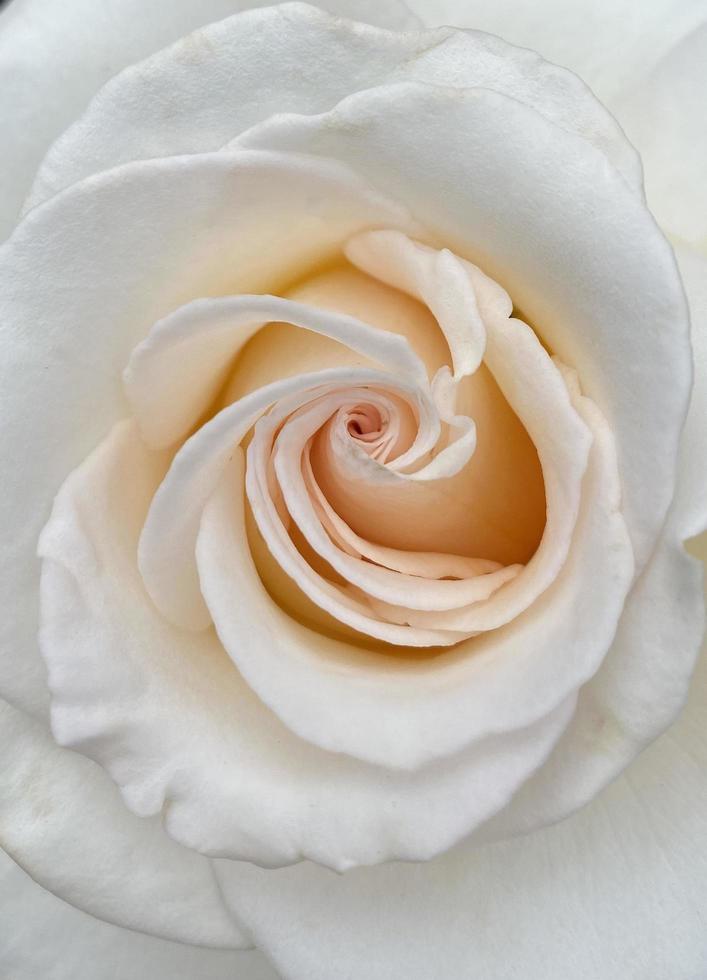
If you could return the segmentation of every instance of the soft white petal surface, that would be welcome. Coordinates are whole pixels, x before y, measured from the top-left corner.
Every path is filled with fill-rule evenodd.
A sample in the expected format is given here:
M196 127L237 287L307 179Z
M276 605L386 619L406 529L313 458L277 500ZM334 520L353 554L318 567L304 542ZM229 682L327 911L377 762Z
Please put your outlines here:
M703 569L701 563L685 552L679 532L679 511L672 513L662 540L628 598L612 647L597 674L581 690L576 714L544 768L521 789L508 808L486 827L484 834L493 839L533 829L578 809L620 772L643 747L663 732L674 720L682 708L704 631Z
M707 524L707 257L680 243L676 243L675 250L690 306L691 332L694 366L693 386L688 414L682 435L680 461L680 475L675 506L678 530L684 539L702 533Z
M56 739L99 760L121 787L126 804L142 816L162 813L168 832L182 843L214 855L251 859L266 865L289 863L305 856L339 869L394 858L425 859L449 846L506 803L515 789L546 757L572 715L574 695L563 695L538 722L487 738L441 763L412 773L393 772L317 748L288 731L245 684L213 633L192 634L172 628L155 610L144 591L133 557L149 500L166 468L165 454L150 453L139 440L134 422L118 424L107 441L65 483L43 536L43 644L53 696L52 722ZM264 633L274 642L285 616L266 595L253 568L237 599L250 609L250 632L261 650ZM224 554L242 549L243 529L232 525L230 540L220 542ZM237 507L238 497L228 485L217 507ZM302 629L313 647L332 642ZM135 475L127 494L120 475L128 470Z
M707 168L707 124L702 96L707 82L707 7L702 0L619 0L610 4L581 0L568 4L560 0L545 0L538 6L519 0L500 0L491 4L478 0L411 0L410 4L427 26L447 24L489 31L513 43L537 50L545 57L578 73L612 112L642 156L648 202L663 228L704 250L707 246L705 172Z
M251 925L255 938L290 980L341 980L353 976L375 976L377 980L427 980L431 977L492 977L496 980L544 980L571 977L575 980L692 980L702 976L707 959L707 849L707 791L704 778L707 755L704 714L707 703L707 659L705 655L684 717L595 801L562 824L513 840L480 846L472 841L425 865L394 864L352 871L341 877L309 863L273 872L225 861L215 862L226 895Z
M9 980L143 980L278 980L279 976L259 951L208 950L152 937L108 924L72 907L42 888L4 853L0 850L0 917L3 927L0 955L0 975Z
M158 820L141 821L128 812L106 774L87 758L58 747L41 725L0 700L0 845L39 883L69 903L107 921L144 932L189 943L237 948L251 945L225 911L209 865L202 857L178 846L165 836Z
M53 140L81 114L98 89L116 73L196 29L247 8L267 6L269 0L153 0L147 6L140 0L72 0L60 10L54 0L11 0L0 13L0 88L3 104L3 132L13 134L3 151L0 174L3 193L0 202L0 240L11 232L40 161ZM394 29L409 29L417 22L404 5L395 0L380 4L372 0L322 0L321 6L329 11ZM192 49L202 53L197 40L192 42Z
M702 25L673 46L658 63L649 65L612 101L611 106L630 138L640 151L644 162L646 192L649 205L664 229L707 253L707 120L703 95L707 87L707 5L702 3Z
M624 496L622 505L640 568L650 555L674 491L675 449L687 406L691 373L686 306L672 251L641 202L628 189L625 181L590 144L555 126L519 102L482 89L462 93L410 84L385 87L352 97L321 117L283 116L255 128L239 140L242 145L290 149L344 159L374 184L406 204L447 247L470 259L507 289L523 315L560 359L580 372L583 389L603 410L616 439Z
M172 159L130 165L78 185L31 213L0 251L0 316L3 326L0 397L2 404L2 458L24 461L8 470L0 505L4 549L0 572L0 598L5 614L1 622L0 688L9 700L36 712L45 711L47 698L43 667L36 651L37 537L48 514L52 497L66 476L128 410L121 377L132 350L157 320L196 297L277 289L329 255L349 235L364 228L404 223L404 215L362 186L348 171L327 162L238 153ZM27 453L27 420L32 419L33 453Z
M314 113L324 111L350 93L391 81L410 80L461 87L482 86L504 93L532 107L567 130L581 134L601 150L639 191L642 174L638 157L614 121L579 79L527 51L516 50L500 39L475 32L449 31L392 33L334 19L305 4L289 4L280 8L253 11L207 27L117 76L94 99L83 117L55 143L43 164L27 203L32 205L85 176L130 160L217 149L247 128L278 112ZM395 18L395 7L389 1L374 8ZM357 4L352 2L347 16L357 19Z
M575 0L570 4L562 0L545 0L540 4L530 4L523 0L495 0L494 4L479 0L410 0L409 5L425 24L431 26L445 24L478 29L500 35L512 43L538 51L545 57L576 72L611 106L611 99L658 61L675 45L706 20L704 0L616 0L598 3L593 0Z

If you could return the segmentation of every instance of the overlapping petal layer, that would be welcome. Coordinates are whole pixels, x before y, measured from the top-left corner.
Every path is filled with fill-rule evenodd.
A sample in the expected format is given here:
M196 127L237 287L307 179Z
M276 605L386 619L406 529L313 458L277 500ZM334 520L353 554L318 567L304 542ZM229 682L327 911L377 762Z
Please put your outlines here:
M2 254L10 338L6 361L10 452L23 449L24 412L35 418L43 444L3 502L14 532L6 595L37 580L29 550L56 486L127 411L118 380L130 352L158 322L132 359L127 390L150 450L130 424L120 425L63 487L44 537L44 644L57 738L102 761L138 814L162 814L170 835L204 852L281 865L305 856L342 870L354 864L432 857L498 812L483 833L502 837L558 818L585 802L664 726L679 708L698 641L698 573L681 544L702 522L699 463L675 496L675 448L690 385L684 302L670 252L643 208L636 154L581 82L535 56L473 32L396 35L345 23L295 4L242 15L206 29L114 79L49 155L29 202L37 206ZM474 548L475 529L460 547L428 548L438 529L413 527L427 488L462 475L478 434L500 403L540 449L548 519L539 549L533 521L523 541L515 529L498 553ZM351 268L321 271L344 247L349 261L427 304L438 323L424 349L364 324L355 309L321 313L303 295L317 278L355 282ZM18 841L25 865L72 901L124 922L126 898L81 890L81 860L52 874L39 832ZM189 873L177 870L171 903L152 902L150 930L212 944L244 940L216 913L205 926L189 922ZM288 318L319 338L276 377L264 395L252 379L280 368L289 346L245 377L273 338L292 338ZM18 703L42 710L41 675L30 655L24 677L0 665L3 689ZM7 649L29 646L36 611L8 600ZM555 358L511 312L506 292L441 247L448 244L498 278ZM489 626L493 632L423 658L383 643L452 643ZM286 946L257 903L249 922L283 956ZM229 892L259 878L233 864L222 876ZM272 81L266 99L250 102L246 91L263 70ZM686 446L700 446L699 393L688 421ZM66 362L60 385L43 387L45 360ZM366 92L331 109L351 91L407 80L416 83ZM290 616L272 599L273 554L280 598L293 599ZM177 630L149 602L144 583L169 620L218 633ZM246 479L238 444L254 427ZM370 228L401 229L428 243L414 246L399 232L367 234ZM632 575L632 545L642 570L624 607ZM105 867L116 868L122 852L111 840ZM134 164L130 160L176 153L194 156ZM448 346L447 370L434 365L440 342ZM235 138L235 151L198 156ZM375 521L397 512L379 540ZM289 296L230 297L268 290ZM310 969L298 950L291 969ZM200 863L191 869L210 895Z
M224 908L207 860L177 845L165 835L160 820L142 821L127 811L106 774L86 758L58 747L44 727L1 700L0 716L2 755L0 770L0 843L3 849L41 885L89 913L116 925L173 940L213 947L249 947L250 942Z
M346 159L375 186L403 201L436 239L476 264L508 290L528 321L540 330L543 340L563 362L581 370L583 390L602 408L616 439L623 492L622 509L628 524L639 568L644 565L654 546L674 491L677 445L687 406L691 377L691 361L687 345L687 310L673 255L642 202L628 189L624 180L588 142L557 127L526 106L485 88L459 91L410 84L385 86L347 98L335 109L318 117L282 116L254 128L238 140L236 145L266 147ZM655 473L654 459L661 458L660 473Z
M0 238L12 232L35 173L52 141L74 122L101 86L126 67L197 29L187 48L203 64L204 49L199 47L200 32L212 22L250 8L268 6L270 0L184 0L151 5L148 10L140 0L76 0L60 14L52 0L15 0L3 6L0 16L0 78L3 94L3 119L8 132L13 134L12 152L4 153L1 160L3 194L0 203ZM321 7L335 14L401 31L417 27L418 21L399 0L387 0L382 5L374 0L322 0Z
M257 389L218 413L179 450L152 500L140 543L140 566L146 585L164 614L184 625L186 612L204 599L224 646L249 683L295 732L325 750L335 749L387 768L419 769L434 760L524 729L528 744L531 727L553 718L600 661L614 632L632 574L631 548L619 512L613 443L599 414L560 373L525 325L508 320L509 299L491 285L478 302L483 353L538 444L548 490L548 526L536 557L526 571L494 567L452 582L367 563L341 549L318 519L302 470L282 468L281 460L297 460L312 437L342 408L366 405L391 417L401 411L390 395L409 403L408 434L388 461L371 457L343 424L341 439L379 472L398 479L420 478L455 446L452 442L426 463L439 438L441 417L424 368L404 340L341 314L329 314L269 296L204 302L160 323L133 356L128 377L133 402L144 412L145 398L174 400L170 364L186 359L195 369L195 400L179 405L184 421L167 427L159 438L171 445L199 416L222 379L209 339L216 338L223 362L268 312L350 345L380 364L404 369L397 377L373 368L339 368L299 375ZM246 484L254 515L277 561L301 589L337 619L380 639L421 644L455 642L461 635L398 625L378 610L390 599L428 616L463 602L482 609L511 587L508 579L530 578L520 610L530 607L529 617L520 616L511 599L499 606L493 626L506 625L484 644L457 648L450 658L402 666L381 653L357 657L346 644L315 636L282 613L276 613L286 637L280 645L268 624L275 610L258 580L249 553L244 517L236 498L243 489L228 462L252 427ZM71 496L88 492L95 477L84 475L69 483L42 538L42 554L53 559L44 613L48 630L55 618L51 588L66 590L56 563L82 580L95 577L91 570L72 567L79 548L71 534L86 534L87 521L72 515ZM345 590L316 570L291 542L283 516L286 512L343 578ZM483 293L481 274L447 254L441 278L453 272L462 309L478 306L472 276ZM373 241L375 248L392 243L392 270L408 259L434 265L434 252L395 236ZM524 645L526 683L532 670L545 681L528 685L533 697L523 706L504 689L504 667L518 671ZM166 787L148 789L143 783L130 800L143 813L163 805ZM582 656L576 642L570 661L564 649L582 614L592 619ZM371 854L387 853L380 839L365 846L357 839L344 863L372 860ZM437 310L442 334L452 338L449 357L464 362L449 315ZM456 823L428 835L433 853L460 834ZM74 732L75 708L61 739L82 744L97 740ZM281 853L267 836L255 853L270 864ZM304 424L298 447L283 457L282 440ZM338 866L335 851L321 842L319 859ZM478 821L467 808L461 818L465 833ZM60 656L56 638L47 642L45 657ZM397 855L414 845L397 840L389 845ZM599 589L594 564L601 554L604 575ZM57 716L64 688L53 680ZM556 558L541 573L543 548ZM357 255L364 262L367 241L358 240ZM221 843L200 842L210 852L228 846ZM553 532L564 507L568 523ZM545 590L545 612L538 612L538 595ZM594 442L584 477L591 430ZM100 481L89 497L101 500ZM191 627L208 625L196 616Z
M0 970L3 976L23 980L116 980L116 976L130 978L149 977L153 980L195 980L231 980L235 977L251 980L282 980L259 950L242 951L204 948L166 940L112 925L74 907L42 888L4 853L0 851L0 909L3 925L3 942L0 951Z
M290 3L264 10L253 10L205 27L141 63L128 67L100 91L83 116L50 148L26 203L31 207L82 178L132 160L216 150L243 131L274 114L293 112L310 114L326 111L350 93L392 82L406 80L464 88L479 86L499 91L531 107L561 127L592 142L619 169L637 193L641 193L641 161L613 119L577 77L554 66L532 52L510 47L499 38L473 31L444 30L398 33L400 25L392 22L395 33L340 20L304 3ZM354 20L372 21L359 0L340 12ZM369 6L394 21L396 12L389 4Z
M703 773L707 760L704 719L707 690L707 657L703 657L688 707L681 719L596 801L563 823L513 840L483 845L473 840L426 864L393 864L336 875L313 864L266 872L243 863L214 862L227 898L249 923L257 941L290 980L328 980L332 973L423 980L436 975L546 980L571 976L575 980L642 980L647 977L694 980L707 957L707 921L703 899L707 867L701 842L707 832L707 795Z
M342 870L353 864L428 856L443 850L504 803L523 779L544 759L570 717L574 699L571 694L535 724L504 734L492 735L440 765L427 766L413 773L395 772L316 748L288 731L244 682L213 632L194 634L172 628L148 601L135 562L135 546L149 501L165 471L166 458L143 447L133 423L123 423L67 482L56 502L54 516L43 536L45 616L43 642L54 699L53 722L56 737L99 759L119 784L128 805L142 815L163 812L167 831L183 843L211 854L245 857L266 865L289 863L305 856ZM243 529L236 509L243 494L235 460L207 513L204 530L212 563L221 564L215 583L240 582L239 605L253 610L249 630L255 649L266 650L267 638L296 642L298 627L268 598L253 567L234 569L233 560L243 555ZM326 645L323 638L299 628L308 648ZM126 495L120 475L129 470L135 477Z

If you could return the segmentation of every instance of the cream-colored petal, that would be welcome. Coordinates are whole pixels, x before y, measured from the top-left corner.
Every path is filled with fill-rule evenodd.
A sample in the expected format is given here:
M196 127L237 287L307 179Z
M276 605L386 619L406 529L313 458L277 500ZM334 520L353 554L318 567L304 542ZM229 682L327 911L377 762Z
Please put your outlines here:
M452 753L491 732L508 731L542 716L596 671L612 641L633 572L630 545L619 509L619 490L613 444L608 427L591 403L579 397L578 406L594 434L579 520L567 560L555 581L527 611L502 628L458 645L427 660L401 659L355 648L314 634L281 612L266 641L254 632L254 620L273 615L268 604L256 606L257 582L237 509L242 488L233 475L204 513L198 551L202 588L225 646L252 689L300 736L320 746L389 767L415 768ZM288 562L283 535L279 561ZM308 574L304 558L301 570L291 569L290 575Z
M196 297L278 290L312 266L337 253L343 240L362 228L404 222L403 212L379 198L340 165L270 154L226 153L132 164L75 186L29 215L0 251L0 319L2 323L1 454L15 463L0 500L0 524L6 549L0 567L0 600L5 613L0 624L0 688L11 702L38 713L47 711L46 685L36 642L38 575L35 543L59 485L127 411L121 376L133 348L145 337L152 323ZM33 452L26 452L30 431Z
M243 948L250 945L248 937L234 923L222 903L208 863L198 855L178 846L165 835L157 820L143 821L128 812L106 773L85 757L58 747L42 725L0 699L0 846L39 884L69 904L113 925L179 942L215 947ZM53 611L60 620L69 611L61 606ZM75 663L66 667L77 674L82 671ZM3 948L7 937L3 929Z
M585 140L557 127L520 102L486 89L459 91L412 84L382 87L352 96L332 111L316 117L282 116L256 127L239 139L239 145L281 148L345 160L378 187L406 203L440 243L471 260L507 290L516 305L554 354L580 372L583 390L599 405L615 435L623 492L623 508L640 568L651 554L675 490L677 444L688 403L691 369L686 305L673 254L642 201L628 187L622 176Z
M95 97L82 117L52 146L29 196L33 205L82 178L132 160L214 150L258 122L280 112L315 113L325 111L353 92L394 81L408 80L461 88L479 86L498 91L530 106L560 126L591 141L615 164L639 193L641 186L640 160L615 121L578 77L544 61L536 53L512 47L499 38L476 31L439 30L419 33L395 0L378 3L373 0L333 0L319 5L337 15L332 18L305 4L287 4L272 9L248 11L220 23L207 25L144 62L132 65L110 82ZM341 17L373 22L393 29L393 33L343 21ZM237 8L223 0L223 16ZM53 59L62 53L49 51Z
M138 977L153 980L230 980L236 977L248 980L280 980L261 952L210 949L164 940L112 925L74 908L39 885L4 853L0 851L0 912L3 924L3 941L0 950L0 975L15 980L131 980Z
M569 696L535 724L490 737L441 764L412 772L392 772L303 742L264 705L243 680L212 631L196 635L172 628L157 612L143 589L133 556L149 502L165 468L164 454L150 452L140 441L135 424L120 424L62 488L43 538L43 646L53 690L53 725L57 740L99 760L117 782L128 806L142 816L161 814L169 835L197 850L275 865L309 857L340 869L393 858L424 859L444 849L505 803L520 783L544 760L571 715L575 698ZM260 652L290 646L348 648L295 625L267 596L252 567L239 583L239 610L248 613L250 626L242 638ZM212 579L222 595L243 553L242 496L229 478L210 503L202 532L210 539L205 550L219 573ZM128 492L122 475L133 473Z
M707 920L705 894L707 875L707 789L704 778L707 750L704 716L707 703L707 659L706 655L684 716L593 803L562 823L517 839L481 846L473 840L426 864L392 864L336 875L311 863L271 872L229 861L214 862L227 898L250 923L257 940L291 980L321 980L352 975L428 980L432 977L544 980L664 980L695 980L703 975L707 954Z
M154 326L144 341L133 350L125 374L126 394L146 440L154 449L172 445L186 436L213 401L224 382L234 359L253 335L269 321L283 321L343 343L381 366L394 367L414 382L426 384L427 376L424 366L403 338L333 312L323 313L314 308L275 296L241 296L198 300L172 313Z

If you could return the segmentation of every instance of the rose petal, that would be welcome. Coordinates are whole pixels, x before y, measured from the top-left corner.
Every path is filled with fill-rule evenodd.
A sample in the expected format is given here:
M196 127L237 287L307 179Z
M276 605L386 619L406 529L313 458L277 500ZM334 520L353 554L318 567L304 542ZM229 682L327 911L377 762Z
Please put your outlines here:
M581 690L576 715L544 768L523 787L506 810L488 825L484 835L492 839L531 830L562 818L585 804L624 769L643 748L672 724L684 705L694 665L704 633L703 569L700 562L686 553L675 529L675 515L671 515L668 527L651 560L629 594L614 642L598 673Z
M650 555L674 492L675 449L687 406L691 372L685 301L672 253L644 206L628 189L623 179L589 143L557 127L516 101L483 89L461 92L410 84L384 87L350 97L331 112L317 117L282 116L256 127L238 141L239 145L283 148L341 159L408 206L446 246L474 262L508 290L517 306L558 358L581 372L583 390L601 407L615 435L624 494L623 506L640 568Z
M336 510L359 535L395 549L459 553L466 556L485 555L503 564L526 563L536 549L545 523L546 503L538 454L519 420L506 401L484 364L473 375L462 380L454 392L456 411L476 421L476 445L472 462L452 478L399 485L387 500L387 486L379 483L372 494L353 469L355 458L340 472L317 463L318 446L313 447L313 462L323 489ZM345 264L313 274L287 293L288 298L355 317L380 328L404 334L434 380L436 401L442 397L440 368L451 360L448 346L436 322L424 305ZM360 357L342 345L286 324L269 324L252 339L237 360L220 404L226 405L274 380L337 366L361 366ZM340 447L347 457L352 445L347 438ZM406 497L404 508L400 506L403 489Z
M165 467L164 455L149 452L140 441L134 424L125 423L70 477L57 498L53 517L43 536L43 645L54 695L53 726L57 739L99 760L121 787L126 803L141 816L162 813L168 833L188 846L269 864L287 863L305 855L342 869L356 863L400 858L420 860L445 848L505 803L523 779L542 762L569 719L575 698L564 698L549 715L531 726L489 738L441 765L398 774L311 746L286 729L245 684L212 632L196 635L173 629L159 616L143 590L133 557L147 507ZM293 622L267 597L253 568L241 588L240 603L252 609L251 634L260 650L265 634L273 645L293 638L280 632L281 622ZM243 528L226 525L227 539L222 538L223 519L205 521L217 538L207 550L218 564L241 552ZM230 511L238 502L228 481L210 506ZM310 648L335 644L292 623ZM127 471L134 475L127 494L122 475Z
M333 253L350 233L383 223L399 224L405 218L336 165L272 155L235 153L134 164L75 187L28 216L0 253L0 318L3 325L2 391L2 458L15 460L0 501L0 522L7 547L0 570L0 597L5 614L1 624L0 688L7 699L38 713L46 710L46 685L36 643L37 599L36 540L58 486L127 410L120 377L131 352L155 321L198 296L271 290ZM26 452L29 424L32 434L32 452Z
M532 332L521 321L507 319L512 308L508 296L477 269L446 252L445 273L437 288L442 295L454 269L453 290L457 308L470 309L477 307L477 292L484 314L486 341L485 360L507 400L524 424L538 452L543 470L548 517L541 544L524 572L491 602L465 611L451 597L463 591L463 583L438 583L434 589L451 596L445 605L435 605L431 598L423 615L409 617L401 610L403 618L413 626L442 626L471 632L500 626L527 607L555 577L566 556L579 504L581 483L589 445L589 433L573 407L561 375ZM444 310L432 282L436 253L398 233L377 232L370 236L365 233L347 244L347 253L371 274L380 269L381 277L391 285L409 290L415 295L432 297L436 308ZM311 528L305 534L312 545L342 576L363 587L356 579L351 557L342 557L338 563L324 539L313 540ZM371 589L371 594L394 605L402 603ZM456 607L457 611L449 616L427 613ZM424 605L401 601L409 609L425 609ZM387 573L368 570L369 579ZM292 483L295 474L289 473L283 484Z
M15 0L0 14L0 75L5 127L16 136L2 156L2 197L0 201L0 239L11 231L38 166L50 143L70 125L104 83L127 66L168 45L191 31L246 8L268 6L271 0L203 0L196 5L192 0L152 0L148 11L140 0L73 0L70 10L59 12L52 0ZM399 0L387 0L382 6L373 0L322 0L321 6L334 13L402 30L416 26L417 20Z
M579 397L578 406L595 433L580 516L567 561L551 587L526 612L504 627L426 660L398 660L381 651L365 652L311 632L269 603L256 574L238 511L242 490L232 475L203 515L198 551L201 586L224 646L253 690L301 737L328 750L343 752L388 768L417 768L494 733L507 732L540 719L594 673L612 641L632 577L630 545L618 510L619 492L611 435L592 403ZM281 563L289 561L285 552L277 554ZM262 625L273 619L277 627Z
M707 191L704 176L707 165L707 126L700 96L707 85L707 11L702 10L702 25L674 44L656 64L650 63L612 100L612 108L622 123L629 137L639 149L644 161L646 190L649 204L662 228L707 252Z
M145 977L156 980L231 980L235 977L246 977L250 980L279 980L262 954L256 950L245 952L206 949L170 942L111 925L75 909L39 886L9 857L0 851L0 912L3 924L3 943L0 952L0 971L4 977L21 980L114 980L118 977L130 978Z
M477 294L467 270L453 253L446 249L434 250L412 241L401 233L381 231L375 234L357 236L346 243L345 252L348 259L365 272L410 295L427 306L439 324L449 344L455 380L474 373L481 364L486 344L486 329ZM500 315L511 316L512 304L506 293L487 279L494 300L500 307Z
M497 562L452 554L394 549L372 543L355 534L333 509L315 479L308 455L303 462L304 477L308 491L312 496L319 518L329 534L348 553L368 558L380 565L411 575L420 575L432 578L462 578L486 574L497 571L504 566Z
M707 360L704 355L707 319L702 292L704 259L682 247L677 251L691 300L696 371L692 401L681 443L679 488L665 530L649 564L630 592L613 646L599 672L581 691L576 715L545 767L516 796L511 805L488 826L488 836L502 836L561 818L581 806L620 771L641 748L664 731L682 708L704 629L703 568L683 549L683 539L703 528L705 521L705 384Z
M284 379L261 388L221 411L193 435L174 457L169 471L154 498L140 539L139 566L147 588L155 604L171 622L189 629L204 629L211 623L211 617L202 597L195 557L195 550L201 513L235 449L261 415L277 401L334 383L345 385L386 383L390 375L370 369L334 368L330 370ZM374 357L389 347L400 349L400 338L348 320L346 325L352 336L351 343ZM321 324L326 328L329 321L325 316ZM415 386L406 386L417 396ZM398 387L404 390L405 384L398 381Z
M424 865L390 864L337 876L311 863L267 873L252 866L221 860L214 862L226 896L249 924L258 943L291 980L329 980L334 962L338 973L382 977L521 977L531 980L571 977L575 980L623 980L627 977L664 977L687 980L701 976L707 953L706 883L707 879L707 790L704 779L707 751L703 719L707 695L707 658L683 719L596 801L564 823L515 840L483 846L471 841Z
M204 859L167 839L158 821L140 821L127 811L106 774L87 759L57 747L49 734L35 721L0 700L0 744L3 753L0 768L0 845L40 884L70 904L115 925L178 941L216 947L248 947L250 942L231 920L223 905L210 868Z
M373 615L365 601L363 605L347 592L343 593L317 573L292 544L267 486L268 448L271 444L275 428L280 424L281 416L291 414L292 405L280 403L276 409L258 423L248 451L247 488L254 516L270 549L280 565L312 600L341 621L371 636L390 642L420 646L450 643L462 638L462 634L446 634L390 626ZM355 583L385 581L389 588L397 586L401 598L405 590L420 592L424 598L435 587L420 580L409 578L403 583L398 574L350 559L356 567L350 568L344 555L338 563L345 566L344 577ZM318 402L315 411L320 413L314 425L320 426L335 409L342 394L338 392ZM453 583L458 586L484 593L486 589L482 582ZM208 602L208 591L220 583L206 582L201 578L201 587ZM307 537L311 532L311 528L300 522L300 526ZM365 391L358 392L353 390L350 397L365 396ZM283 484L286 501L290 500L288 491ZM283 479L289 483L292 474L287 474ZM306 409L302 417L306 421L309 413Z
M81 119L62 136L50 150L29 196L30 207L81 178L132 160L214 150L261 120L281 112L315 113L325 111L352 92L403 79L460 87L481 86L502 92L530 106L569 131L582 134L603 152L641 193L641 163L617 125L580 80L527 51L512 48L501 39L474 32L442 30L423 33L398 33L393 34L332 18L305 4L289 4L271 10L247 12L218 24L209 25L117 76L96 96ZM326 3L321 6L354 19L376 21L400 30L402 17L394 4L343 2L338 10Z
M679 460L679 478L674 507L678 530L682 538L686 539L702 532L707 526L707 426L705 422L707 415L707 258L682 245L676 244L676 255L689 300L691 321L691 335L694 363L694 377L689 410L681 439L681 448Z
M453 581L440 581L397 572L365 562L340 550L332 541L322 526L306 488L302 472L302 457L313 432L320 428L328 408L325 402L314 410L304 412L296 421L285 424L275 442L274 466L286 507L308 542L346 581L383 600L406 605L413 609L444 609L478 601L487 598L494 590L518 573L518 568L501 569L485 575ZM254 469L259 436L258 430L249 447L249 468L253 460ZM255 504L251 497L251 504L255 510ZM265 534L263 525L260 531Z
M704 9L700 3L684 3L679 0L653 0L648 4L637 5L633 0L615 0L611 3L596 3L591 0L575 0L571 6L560 0L543 0L542 7L534 7L523 0L499 0L491 5L482 0L410 0L409 5L426 25L450 24L460 27L466 26L500 35L512 43L537 50L545 57L576 72L607 102L651 66L676 44L704 21Z
M269 321L284 321L341 342L381 366L394 368L415 383L427 384L427 375L424 366L403 338L334 312L326 312L276 296L245 296L198 300L173 312L153 327L148 336L132 353L125 374L127 394L144 438L152 448L165 448L185 437L215 398L227 375L233 359L252 336Z

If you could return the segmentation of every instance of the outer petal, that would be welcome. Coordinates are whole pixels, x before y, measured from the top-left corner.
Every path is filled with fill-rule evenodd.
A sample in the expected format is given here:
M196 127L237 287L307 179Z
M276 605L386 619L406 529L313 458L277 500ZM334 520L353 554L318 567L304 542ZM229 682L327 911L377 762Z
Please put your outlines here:
M703 570L699 562L685 552L673 515L653 557L629 595L614 643L599 671L581 691L576 714L544 768L521 789L508 808L481 831L484 837L494 839L529 830L558 819L581 807L612 779L649 743L671 724L683 706L705 626L702 588Z
M498 980L542 980L570 977L575 980L692 980L703 976L707 957L707 788L703 777L707 759L704 713L707 703L707 655L684 717L596 801L564 823L516 840L484 845L461 845L435 861L419 865L392 864L335 875L311 864L270 872L227 861L215 862L226 895L251 926L255 938L289 980L343 980L348 977L371 976L381 980L476 977Z
M675 504L676 518L680 535L686 539L702 532L707 526L707 258L679 243L676 246L676 254L690 305L692 343L694 363L693 386L688 414L682 436L680 463L680 473Z
M0 975L11 980L136 980L250 980L278 980L278 976L261 953L203 949L151 937L105 923L72 907L39 886L6 855L0 851L0 918L2 922L2 943L0 949Z
M2 325L2 459L17 461L10 469L0 503L4 551L0 569L0 600L2 607L0 672L2 692L10 700L38 712L46 709L45 676L36 652L37 537L49 511L51 499L65 477L127 411L121 375L132 350L156 320L194 297L275 289L338 249L343 239L364 227L405 222L403 213L372 194L346 170L326 163L258 154L222 154L134 164L83 182L32 212L0 251L0 321ZM29 430L33 452L25 452Z
M630 138L639 149L643 158L648 202L661 225L668 231L707 252L707 122L703 95L707 87L707 5L702 3L702 26L682 39L655 65L648 66L612 100L611 106Z
M637 155L611 117L579 79L530 52L511 47L498 37L446 29L430 32L392 33L332 18L305 4L288 4L277 8L250 12L204 28L117 76L93 100L84 115L51 147L25 206L33 205L83 177L130 160L217 149L244 130L274 114L285 112L313 113L325 111L346 95L390 81L411 80L462 87L483 86L502 92L532 107L557 124L594 142L634 186L641 187L641 168ZM389 10L389 2L379 5L379 10Z
M410 4L427 26L447 24L489 31L519 45L539 51L543 56L578 73L613 112L641 154L645 171L647 199L663 227L694 245L707 249L707 206L705 172L707 168L707 122L702 98L707 79L707 8L702 0L617 0L611 3L596 3L591 0L546 0L539 6L520 0L500 0L491 4L480 0L410 0Z
M470 259L505 288L523 314L560 359L580 372L584 391L601 407L615 435L624 494L623 507L640 568L650 555L674 492L676 449L687 406L691 376L687 309L673 254L646 209L602 156L588 143L558 128L516 101L485 90L458 91L400 84L355 95L321 117L282 116L251 130L238 142L242 145L296 150L345 160L374 185L395 195L448 247Z
M208 863L203 858L174 844L157 821L140 821L128 812L104 772L82 756L59 748L39 724L0 700L0 844L39 883L73 905L117 925L184 942L212 946L243 948L251 945L225 912Z
M497 0L493 4L482 0L409 0L409 5L427 26L446 24L483 30L500 35L512 43L537 50L545 57L576 72L590 84L602 99L608 101L626 85L638 77L705 19L705 7L702 0L618 0L598 4L592 0L574 0L570 5L563 0L543 0L542 4L533 5L521 0Z
M35 172L48 146L83 110L97 90L117 72L201 26L244 9L269 5L267 0L152 0L147 6L140 0L72 0L60 10L53 0L13 0L0 16L0 86L4 134L11 134L1 158L0 239L11 231ZM366 20L396 29L408 29L416 22L401 2L390 0L381 5L368 0L324 0L320 5L334 13Z

